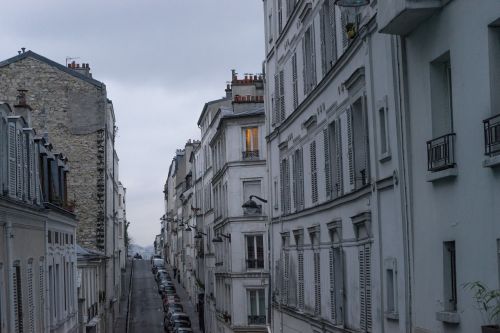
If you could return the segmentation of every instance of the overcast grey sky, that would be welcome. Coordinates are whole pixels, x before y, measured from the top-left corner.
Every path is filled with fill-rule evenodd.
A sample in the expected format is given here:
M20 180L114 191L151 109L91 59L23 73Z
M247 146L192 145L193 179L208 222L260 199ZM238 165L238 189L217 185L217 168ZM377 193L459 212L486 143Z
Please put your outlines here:
M65 65L66 57L79 57L74 61L89 63L94 77L106 84L109 98L113 101L119 130L117 148L120 160L120 179L127 188L127 216L131 224L130 232L134 243L141 245L151 245L160 229L160 217L164 213L162 189L176 148L182 148L187 139L201 136L196 123L205 102L223 96L226 82L230 80L232 67L240 73L261 71L264 51L262 0L59 0L28 0L23 2L7 1L2 3L2 18L0 22L0 60L17 55L17 50L24 47Z

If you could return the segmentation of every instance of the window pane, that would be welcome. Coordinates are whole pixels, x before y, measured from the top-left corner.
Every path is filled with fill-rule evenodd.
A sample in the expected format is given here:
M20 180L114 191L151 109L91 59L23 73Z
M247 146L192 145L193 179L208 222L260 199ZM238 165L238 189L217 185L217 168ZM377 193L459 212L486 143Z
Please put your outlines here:
M257 257L257 267L259 268L263 268L264 264L263 262L264 258L263 247L263 236L256 236Z
M257 315L257 305L256 292L257 291L253 290L249 292L250 294L250 314L253 315Z
M252 149L250 150L257 151L258 149L258 128L253 128L251 129L252 133Z
M264 316L265 314L265 294L263 289L262 289L258 291L259 297L259 315Z

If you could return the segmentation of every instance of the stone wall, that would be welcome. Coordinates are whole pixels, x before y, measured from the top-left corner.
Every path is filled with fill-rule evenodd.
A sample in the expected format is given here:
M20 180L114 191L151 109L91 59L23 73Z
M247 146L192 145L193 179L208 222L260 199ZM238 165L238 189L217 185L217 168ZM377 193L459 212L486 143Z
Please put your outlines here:
M105 122L106 91L104 85L96 85L71 75L55 67L31 57L28 57L0 68L0 99L13 105L17 95L17 89L22 88L27 89L28 103L32 108L33 126L38 134L48 133L50 141L54 147L54 151L61 152L67 156L69 160L70 171L68 181L68 200L75 200L75 209L79 222L77 230L77 241L84 247L94 249L101 249L97 242L98 238L104 239L104 205L99 201L104 199L104 187L98 186L98 180L104 176L104 150L101 154L98 148L101 140Z

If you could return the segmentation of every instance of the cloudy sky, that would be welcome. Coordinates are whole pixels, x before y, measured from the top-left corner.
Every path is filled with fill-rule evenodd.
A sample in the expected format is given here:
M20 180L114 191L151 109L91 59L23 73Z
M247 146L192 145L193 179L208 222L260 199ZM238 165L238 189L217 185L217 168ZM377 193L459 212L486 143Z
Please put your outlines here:
M74 61L89 63L94 77L106 84L109 98L113 100L119 131L117 150L120 158L120 177L127 189L127 212L133 242L140 245L151 245L160 228L159 219L164 212L162 190L175 149L182 148L188 138L199 138L200 132L196 123L205 102L222 97L226 83L231 77L230 70L234 68L240 74L261 72L264 55L262 0L64 0L28 0L23 2L7 1L2 3L2 18L0 22L0 60L15 56L20 48L24 47L65 65L66 57L79 58Z

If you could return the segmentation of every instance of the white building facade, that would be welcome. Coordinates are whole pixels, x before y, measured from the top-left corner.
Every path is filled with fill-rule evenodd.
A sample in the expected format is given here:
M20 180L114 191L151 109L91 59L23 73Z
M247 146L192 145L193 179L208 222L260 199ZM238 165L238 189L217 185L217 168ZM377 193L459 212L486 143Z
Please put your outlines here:
M400 77L403 82L402 107L404 117L407 182L410 190L412 243L411 249L412 325L413 332L479 332L482 325L495 323L487 320L483 322L474 302L472 292L464 285L477 280L491 289L499 290L500 242L499 204L500 200L500 115L499 93L500 79L500 4L496 1L476 1L454 0L450 1L432 1L417 3L410 1L379 2L378 22L380 31L393 35L399 46Z
M395 47L390 36L378 33L376 21L377 2L358 8L339 7L334 0L316 1L269 1L264 1L266 44L266 123L268 180L268 207L271 256L271 317L269 323L273 332L409 332L409 304L406 255L407 247L404 189L399 179L402 172L397 100L393 54Z

